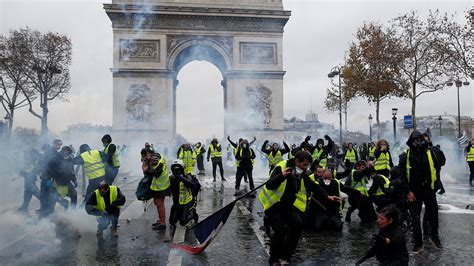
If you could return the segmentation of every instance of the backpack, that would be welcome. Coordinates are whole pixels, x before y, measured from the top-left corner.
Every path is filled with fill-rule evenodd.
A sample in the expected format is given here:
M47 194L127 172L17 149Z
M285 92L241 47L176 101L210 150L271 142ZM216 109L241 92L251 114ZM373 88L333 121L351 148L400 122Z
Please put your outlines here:
M153 177L144 176L138 184L135 195L136 195L137 199L141 201L145 201L151 199L152 197L152 191L150 187L152 182Z

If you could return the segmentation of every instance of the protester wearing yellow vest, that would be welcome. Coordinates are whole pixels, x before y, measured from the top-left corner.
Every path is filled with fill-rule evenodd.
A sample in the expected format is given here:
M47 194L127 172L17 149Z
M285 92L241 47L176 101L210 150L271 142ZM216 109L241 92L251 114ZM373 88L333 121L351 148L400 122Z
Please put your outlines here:
M372 170L370 174L370 177L373 181L371 186L368 191L368 194L372 201L377 207L377 211L378 211L382 209L386 206L392 203L391 198L384 192L389 189L390 185L390 181L386 176L379 174L374 170Z
M369 197L367 188L369 169L368 169L365 161L358 161L355 165L346 181L345 185L359 191L361 193L358 195L350 195L348 199L350 206L346 214L345 221L347 222L351 222L351 216L353 211L358 210L358 215L361 221L361 223L365 223L375 221L377 218L372 202Z
M217 138L214 138L209 146L207 157L208 162L211 158L212 164L213 171L212 169L213 177L213 182L216 182L216 174L217 166L219 166L220 174L222 182L227 180L224 177L224 170L222 162L222 149L221 145L218 141Z
M206 147L202 146L201 142L197 142L194 146L195 147L194 149L196 153L197 165L198 171L198 175L205 175L204 160L204 156L206 152L205 148Z
M302 216L306 209L308 197L307 196L307 191L313 193L317 200L321 201L336 201L340 200L338 197L330 196L318 185L310 180L307 170L311 163L312 159L310 154L305 151L297 151L294 159L278 163L270 174L270 178L260 192L259 197L264 209L266 220L274 232L271 238L269 263L272 264L290 260L298 242L301 233L302 225Z
M238 149L237 149L235 157L239 164L237 168L235 188L235 196L238 196L240 193L240 184L243 176L247 176L249 181L250 189L252 190L254 189L253 174L252 176L253 167L253 163L256 156L254 151L249 145L248 141L245 138L239 145ZM254 197L254 194L249 195Z
M155 153L150 150L145 152L145 156L143 161L142 168L144 176L151 177L152 179L150 188L152 192L153 201L157 209L158 216L158 220L152 224L152 230L166 229L166 218L165 197L169 196L171 195L170 184L166 161L164 157L160 153Z
M352 168L354 164L358 161L359 161L358 155L356 151L353 147L353 144L349 142L346 150L344 154L343 161L345 164L347 168Z
M341 218L342 218L342 202L317 202L315 199L308 202L308 213L307 215L308 227L316 231L320 231L324 229L337 231L341 231L343 226ZM359 195L361 192L341 184L339 180L335 179L333 170L327 169L323 169L318 166L315 175L310 175L311 180L322 187L326 191L328 195L335 196L341 198L341 192L350 195Z
M186 143L187 144L184 144L182 149L180 150L178 158L179 160L183 161L185 174L189 174L193 175L194 173L194 167L196 164L196 154L191 148L190 144Z
M98 188L94 191L87 200L85 207L86 212L90 215L98 216L98 225L97 236L101 238L103 237L103 231L108 228L109 225L111 225L111 237L117 237L117 230L118 220L120 213L120 208L124 205L126 201L125 197L117 186L109 186L105 181L100 183Z
M377 142L376 147L374 154L375 159L374 160L374 167L376 172L384 176L389 176L390 172L390 170L393 166L392 158L388 142L384 139L382 139Z
M402 177L408 185L409 191L407 195L407 199L409 203L411 220L413 228L414 247L412 252L417 253L423 250L423 239L421 227L420 216L423 204L425 205L425 216L426 214L431 227L430 238L431 242L438 248L443 248L439 238L438 227L438 205L436 197L436 192L439 187L438 173L439 163L435 155L431 150L428 144L424 139L421 133L417 131L413 131L410 136L406 144L410 148L400 158L399 166Z
M470 142L466 148L466 160L468 163L468 164L470 171L470 176L469 183L471 187L473 186L474 176L474 137Z
M195 206L196 200L192 193L193 183L193 179L191 175L184 174L184 163L180 160L175 160L171 165L172 174L170 177L173 204L171 208L169 221L170 225L174 226L179 221L180 225L190 225L191 220L198 221L198 217Z
M265 141L262 146L261 149L262 152L267 155L268 165L269 163L270 173L271 173L274 167L279 163L284 160L283 155L291 151L288 145L283 141L284 148L280 149L278 144L274 142L270 150L267 148L268 140L265 140Z
M317 139L315 147L308 142L311 138L311 136L307 136L302 144L303 147L311 154L313 159L313 163L316 163L326 168L328 155L329 155L333 148L334 144L331 138L327 135L325 135L324 138L327 142L327 145L324 145L324 140L321 138Z
M375 152L376 148L374 142L370 142L368 145L368 159L370 160L374 160L375 158Z
M105 168L106 171L105 180L109 185L113 184L114 181L118 173L120 166L120 151L121 150L117 149L116 145L112 143L112 139L110 135L108 134L107 134L103 136L101 140L103 144L104 148L104 154L106 155Z
M234 143L231 139L229 135L227 138L230 144L227 146L231 145L233 148L233 153L234 157L236 157L238 149L243 140L243 138L239 138L238 143ZM243 173L244 182L247 183L248 183L248 178L246 172ZM253 143L256 141L256 137L254 137L252 141L249 144L248 142L248 147L252 147ZM240 164L240 163L236 158L236 167L238 168ZM237 179L237 172L236 174L236 181Z
M84 173L88 180L88 184L85 195L84 201L87 200L94 190L98 187L99 183L105 179L105 163L104 165L105 158L105 154L97 150L93 150L86 144L82 144L79 149L80 155L81 156L77 156L72 160L74 165L81 165Z

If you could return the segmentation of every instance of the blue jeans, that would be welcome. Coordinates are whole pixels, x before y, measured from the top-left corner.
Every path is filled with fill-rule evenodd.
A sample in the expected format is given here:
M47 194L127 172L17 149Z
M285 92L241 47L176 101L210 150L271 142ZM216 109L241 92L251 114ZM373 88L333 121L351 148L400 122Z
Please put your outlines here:
M117 214L112 214L105 216L101 216L98 220L98 230L103 231L108 228L108 227L111 223L111 229L117 229L119 215Z
M115 168L111 166L107 165L106 168L105 182L110 185L112 185L115 179L118 174L119 168Z

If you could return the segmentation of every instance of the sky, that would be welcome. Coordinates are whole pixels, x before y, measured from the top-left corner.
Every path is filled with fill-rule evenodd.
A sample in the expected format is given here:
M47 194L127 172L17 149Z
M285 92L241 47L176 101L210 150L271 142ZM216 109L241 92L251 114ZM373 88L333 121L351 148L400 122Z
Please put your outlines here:
M287 118L294 116L302 118L310 110L316 112L322 122L338 125L338 114L327 112L324 108L324 101L330 81L327 75L333 66L340 65L351 42L355 40L355 33L365 20L384 23L401 14L414 10L423 15L431 9L438 9L442 12L457 13L461 23L465 13L474 6L472 1L451 0L441 1L381 1L333 0L329 1L309 0L284 0L284 8L293 12L285 28L283 44L283 61L286 74L284 80L284 113ZM49 127L52 131L59 132L66 129L68 125L79 123L106 125L112 125L112 75L109 69L112 67L112 32L111 23L101 5L112 1L86 0L77 1L73 0L0 0L0 34L7 34L9 29L17 29L26 26L44 31L53 31L70 35L73 45L73 62L71 67L72 87L67 102L55 102L50 105ZM191 140L222 136L223 128L223 94L220 82L223 77L216 67L205 61L194 61L184 67L178 76L180 83L177 94L178 132ZM417 103L417 115L457 114L456 88L452 87L441 92L426 94L420 97ZM348 130L368 133L368 114L375 115L375 107L368 105L365 100L359 99L350 104L348 111ZM382 102L380 117L382 122L391 119L391 110L394 106L399 109L399 116L410 113L411 105L408 100L390 99ZM474 116L473 93L474 83L469 86L461 88L461 115ZM16 114L16 126L40 128L40 121L23 109ZM212 106L212 108L199 108L199 106ZM0 109L1 118L6 114ZM206 120L199 119L206 116Z

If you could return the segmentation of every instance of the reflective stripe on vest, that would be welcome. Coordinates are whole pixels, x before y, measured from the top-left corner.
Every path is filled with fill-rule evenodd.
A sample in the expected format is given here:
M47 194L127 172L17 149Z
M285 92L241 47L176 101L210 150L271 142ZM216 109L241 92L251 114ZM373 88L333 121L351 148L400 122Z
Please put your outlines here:
M116 168L120 167L120 151L116 146L116 149L112 157L113 165L114 168ZM111 144L108 144L104 150L104 153L108 155L108 150Z
M344 161L348 160L352 163L355 163L356 161L356 156L355 151L353 148L351 151L349 150L346 151L346 155L345 156Z
M80 155L84 162L83 165L83 170L89 181L90 180L95 179L100 177L105 176L105 167L102 161L102 159L98 150L90 150L80 154Z
M384 180L384 185L383 185L385 189L388 189L390 185L390 182L388 178L383 175L378 175L381 176ZM374 195L376 196L380 196L385 194L384 193L381 187L378 187L377 190Z
M431 183L430 187L434 190L434 185L437 178L436 170L434 166L434 162L432 158L431 151L429 148L426 152L427 154L430 170ZM409 157L410 159L410 149L408 149L407 152L407 157L406 161L407 177L409 183L410 181L410 177L411 167Z
M474 147L471 147L468 153L467 154L467 161L470 162L474 161Z
M166 190L169 186L170 188L170 182L168 174L166 162L164 158L162 157L158 163L156 164L158 165L153 166L153 169L155 169L161 165L162 167L162 172L160 176L158 177L153 176L152 183L150 189L154 191L161 191Z
M106 205L105 207L105 202L104 198L100 194L99 189L97 189L95 190L96 198L96 209L100 211L105 211ZM116 200L117 200L118 195L118 191L116 186L111 186L109 187L110 195L110 199L109 204L111 204Z
M180 205L184 205L192 201L193 197L190 189L186 187L183 183L184 182L180 182L179 203Z
M222 145L218 144L217 144L216 148L213 147L215 146L211 144L210 146L211 158L222 157L222 154L220 150L219 152L217 148L221 146Z
M367 182L366 177L363 177L360 182L355 182L354 178L353 177L354 172L357 170L353 169L350 176L351 180L351 187L361 192L363 195L368 196L368 191L366 186Z
M383 170L387 169L390 170L389 159L390 161L390 154L387 152L381 152L379 157L375 159L375 164L374 166L375 170Z
M268 160L269 166L275 166L281 162L283 161L283 156L280 150L278 150L274 157L273 154L273 152L270 152L268 155Z
M263 206L265 211L267 210L276 203L280 201L285 191L287 181L285 179L281 184L276 190L271 190L267 189L266 184L262 189L259 194L259 199ZM302 212L305 212L307 203L307 197L306 190L304 185L304 181L305 180L301 179L301 185L300 189L296 195L295 203L292 205ZM279 166L282 170L286 169L287 161L283 161L278 164L272 172Z
M374 147L369 147L369 157L374 157L375 156L375 152L376 148Z

